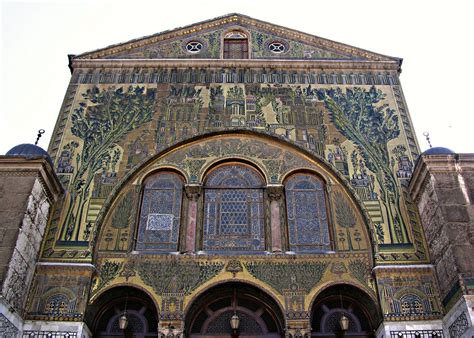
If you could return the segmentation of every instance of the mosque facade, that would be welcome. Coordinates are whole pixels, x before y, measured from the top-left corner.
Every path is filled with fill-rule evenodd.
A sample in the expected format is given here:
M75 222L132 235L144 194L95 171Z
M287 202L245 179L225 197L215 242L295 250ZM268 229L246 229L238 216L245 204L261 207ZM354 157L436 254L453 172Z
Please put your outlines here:
M177 337L389 337L474 337L474 154L457 154L445 148L432 148L421 155L400 83L401 60L236 14L225 16L69 57L71 77L47 153L35 145L20 145L0 158L0 282L0 337Z

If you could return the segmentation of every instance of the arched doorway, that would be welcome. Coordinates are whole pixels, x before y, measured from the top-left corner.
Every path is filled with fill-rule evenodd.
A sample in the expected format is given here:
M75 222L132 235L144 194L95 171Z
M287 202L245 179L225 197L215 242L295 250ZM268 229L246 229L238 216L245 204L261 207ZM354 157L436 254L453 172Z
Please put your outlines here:
M374 332L378 325L381 321L381 317L378 305L372 299L369 295L357 288L350 285L336 285L326 289L318 295L313 304L311 318L312 337L323 337L327 338L342 337L375 337ZM343 315L348 319L348 330L342 331L340 324L340 320Z
M86 315L86 321L91 329L95 338L114 338L118 337L135 338L140 338L157 337L158 317L155 305L148 295L142 291L138 289L130 287L117 287L107 291L103 294L92 304L88 308ZM123 331L119 326L119 319L125 312L128 322L126 327Z
M199 297L191 306L186 317L185 323L187 335L192 338L217 337L244 337L248 338L255 337L281 337L285 334L283 330L284 324L284 317L277 303L268 295L256 287L241 283L227 283L215 287L209 290ZM239 329L233 331L230 323L232 317L236 314L239 319Z

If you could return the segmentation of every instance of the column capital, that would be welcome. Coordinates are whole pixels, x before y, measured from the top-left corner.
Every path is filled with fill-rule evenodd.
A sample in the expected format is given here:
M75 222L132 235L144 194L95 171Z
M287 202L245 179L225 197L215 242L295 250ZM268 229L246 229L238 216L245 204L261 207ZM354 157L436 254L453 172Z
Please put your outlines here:
M284 191L284 186L279 184L278 185L274 184L270 185L267 185L266 187L266 191L267 195L271 202L272 201L277 201L281 199L283 195Z
M186 184L185 187L185 193L188 199L192 201L197 201L197 200L202 193L202 185L198 184Z

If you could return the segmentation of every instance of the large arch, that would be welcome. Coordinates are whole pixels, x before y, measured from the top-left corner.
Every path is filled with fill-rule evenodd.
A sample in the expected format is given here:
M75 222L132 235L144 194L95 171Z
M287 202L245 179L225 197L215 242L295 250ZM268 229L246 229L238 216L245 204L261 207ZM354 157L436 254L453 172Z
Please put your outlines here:
M311 313L310 320L312 337L338 337L343 335L346 337L375 337L374 333L382 319L380 308L377 302L368 293L353 285L345 283L337 283L329 286L320 292L313 300L311 307ZM342 332L339 321L343 315L349 319L349 327L346 332Z
M137 288L129 286L115 286L103 292L87 307L87 311L85 315L85 321L92 332L94 337L101 338L123 337L140 338L156 337L158 330L158 311L153 300L148 294ZM129 321L126 330L121 330L118 323L120 318L124 313Z
M221 283L207 289L197 296L188 306L185 312L185 324L186 336L196 338L212 335L214 337L226 337L232 333L230 322L232 315L237 314L240 320L239 336L248 337L283 337L285 325L284 315L280 304L270 295L259 288L247 283L230 281L232 282Z
M100 234L104 223L107 219L114 204L120 195L127 187L139 185L142 180L152 172L160 169L173 168L173 164L167 163L166 159L174 156L181 151L185 151L189 148L207 142L221 140L228 138L244 138L265 144L272 145L276 148L284 150L300 158L306 165L299 169L315 172L328 184L328 190L334 184L338 185L353 205L364 224L372 263L374 258L375 242L371 228L371 221L365 208L356 195L347 179L342 175L324 158L290 141L279 136L262 132L246 130L228 130L230 131L208 132L179 142L145 160L134 168L118 183L104 203L97 217L95 234ZM202 163L199 174L194 179L201 180L205 172L211 168L217 163L228 160L237 159L245 161L249 161L246 155L238 156L231 154L227 156L220 156L219 160L210 160L206 163ZM294 168L289 170L275 182L270 182L271 184L280 183L289 175L295 172ZM189 164L190 157L180 155L179 160L183 167ZM191 176L185 174L187 184L193 184ZM93 254L93 261L97 260L97 251L94 245ZM254 164L261 171L261 166ZM268 174L264 173L265 178Z

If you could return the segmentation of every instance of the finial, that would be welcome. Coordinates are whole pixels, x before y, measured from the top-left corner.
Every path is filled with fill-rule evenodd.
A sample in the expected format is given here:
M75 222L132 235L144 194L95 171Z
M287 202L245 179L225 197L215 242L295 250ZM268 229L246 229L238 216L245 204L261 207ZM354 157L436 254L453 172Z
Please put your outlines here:
M44 135L45 131L44 129L39 129L41 130L38 130L37 138L35 144L36 146L38 143L38 142L42 135L43 133Z
M423 132L423 134L425 137L427 141L430 148L432 148L431 141L430 142L429 132Z

